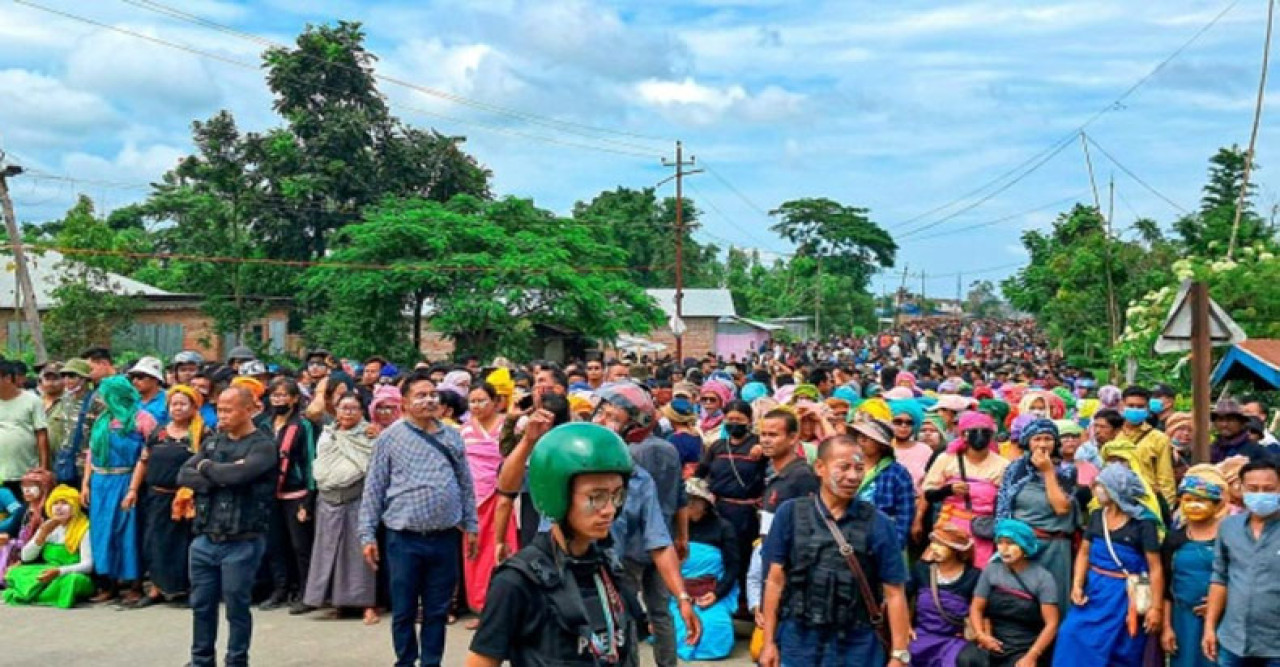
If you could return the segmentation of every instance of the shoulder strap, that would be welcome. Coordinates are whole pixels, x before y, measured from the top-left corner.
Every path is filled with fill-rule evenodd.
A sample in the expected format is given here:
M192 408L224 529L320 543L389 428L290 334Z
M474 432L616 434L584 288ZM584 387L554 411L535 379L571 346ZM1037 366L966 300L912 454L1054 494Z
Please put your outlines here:
M299 427L297 422L295 421L288 424L285 429L280 449L279 464L279 474L277 478L276 490L277 494L281 492L287 471L289 462L289 456Z
M461 477L461 473L459 467L459 461L452 451L438 439L433 435L425 431L415 427L409 426L410 431L419 435L431 446L448 460L456 475Z
M1099 519L1103 526L1105 542L1108 550L1112 558L1126 577L1130 574L1116 554L1111 537L1111 532L1108 526L1105 511L1099 514Z
M1017 583L1024 591L1030 595L1037 604L1040 604L1040 598L1025 582L1019 574L1013 568L1006 566L1005 569L1013 576Z
M836 543L849 568L853 573L860 590L861 596L873 626L878 627L884 623L885 619L883 612L878 608L867 577L853 550L838 527L829 515L818 507L819 499L814 497L813 510L823 521ZM857 507L851 506L848 511L855 511Z
M960 475L965 484L968 484L968 480L965 463L964 451L963 450L956 453L956 454ZM965 508L970 512L973 512L971 494L966 493L964 497Z

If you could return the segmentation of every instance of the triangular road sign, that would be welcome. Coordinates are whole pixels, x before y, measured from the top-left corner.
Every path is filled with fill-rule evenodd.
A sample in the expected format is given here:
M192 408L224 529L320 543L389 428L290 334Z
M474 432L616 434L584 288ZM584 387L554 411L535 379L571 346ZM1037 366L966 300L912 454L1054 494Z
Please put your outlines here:
M1192 350L1192 309L1188 296L1191 284L1191 280L1185 280L1182 284L1161 330L1161 334L1154 346L1155 352L1161 354ZM1209 314L1210 344L1215 347L1233 345L1248 338L1243 330L1220 306L1210 299L1209 304Z

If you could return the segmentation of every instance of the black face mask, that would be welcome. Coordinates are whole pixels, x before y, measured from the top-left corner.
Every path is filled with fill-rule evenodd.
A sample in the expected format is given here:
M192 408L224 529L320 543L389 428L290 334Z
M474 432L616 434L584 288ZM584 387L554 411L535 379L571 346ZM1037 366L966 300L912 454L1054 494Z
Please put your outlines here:
M745 424L727 423L725 425L726 431L731 439L740 439L749 434L750 426Z
M965 435L965 440L968 446L977 451L981 451L985 450L991 445L994 435L992 431L984 429L967 431Z
M271 406L274 413L278 415L284 415L289 413L293 409L293 405L285 404L280 405L272 404Z

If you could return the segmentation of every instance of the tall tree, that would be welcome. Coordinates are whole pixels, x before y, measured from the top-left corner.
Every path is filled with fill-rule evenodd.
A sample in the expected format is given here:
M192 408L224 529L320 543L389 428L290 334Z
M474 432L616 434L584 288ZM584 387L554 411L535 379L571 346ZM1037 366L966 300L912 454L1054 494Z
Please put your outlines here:
M1209 178L1204 188L1199 210L1177 220L1173 225L1187 253L1203 256L1224 256L1227 250L1244 179L1245 151L1234 145L1228 148L1222 148L1210 159ZM1274 233L1253 208L1253 197L1257 186L1251 182L1245 197L1238 238L1238 245L1247 246L1272 237ZM1256 163L1252 166L1255 171L1260 168Z
M535 328L541 325L578 330L591 337L609 339L625 332L645 332L661 319L652 302L626 275L623 251L600 242L590 228L536 208L531 201L511 198L489 202L462 194L446 204L416 198L389 199L369 213L364 222L346 227L337 235L332 254L320 265L308 271L305 285L309 297L322 299L332 306L308 320L308 336L344 355L370 354L397 345L405 355L421 346L420 312L434 329L452 337L460 348L477 353L531 354Z
M653 188L636 189L620 187L616 190L603 192L589 202L578 202L573 209L573 220L599 230L603 238L627 253L626 265L632 267L632 276L637 283L648 288L669 288L675 284L675 198L658 199ZM686 198L683 203L682 222L684 233L682 254L683 280L686 287L717 287L722 279L722 267L718 258L719 248L712 244L703 244L693 239L693 234L700 226L699 220L701 212L692 201Z

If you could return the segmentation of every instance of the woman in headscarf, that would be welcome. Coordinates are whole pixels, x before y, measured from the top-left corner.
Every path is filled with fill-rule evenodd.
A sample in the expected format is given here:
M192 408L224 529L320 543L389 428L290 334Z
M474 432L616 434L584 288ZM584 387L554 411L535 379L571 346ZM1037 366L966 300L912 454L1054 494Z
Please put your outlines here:
M393 385L381 385L373 391L373 398L369 406L370 435L374 437L401 418L402 412L403 399L400 390Z
M1057 598L1058 588L1052 574L1039 563L1031 561L1040 553L1041 545L1032 528L1024 522L1012 519L1002 519L995 526L995 539L999 555L984 570L978 582L970 608L969 619L975 635L973 642L960 653L956 663L957 667L1047 667L1050 663L1049 650L1057 636L1061 615Z
M685 481L686 493L689 499L689 556L682 562L681 571L687 593L693 597L695 612L702 625L701 639L694 645L681 644L677 647L678 657L685 661L718 660L729 657L733 650L735 642L733 615L738 610L739 582L745 569L739 555L737 536L731 523L717 514L715 507L716 499L704 480L694 477ZM676 599L669 602L675 623L675 637L685 636L685 630Z
M918 436L920 441L930 447L934 453L934 461L939 456L947 444L944 438L946 427L945 421L935 413L929 413L919 427Z
M97 390L106 410L94 423L90 439L89 458L85 466L80 502L89 504L89 520L95 527L92 549L95 570L106 586L92 598L92 602L104 602L115 598L121 583L130 581L139 586L142 572L139 545L137 503L145 469L139 465L146 440L156 427L155 419L141 408L141 396L125 376L113 376L104 379ZM139 589L130 589L121 600L125 605L133 605L142 596Z
M94 586L90 576L94 567L94 556L88 518L82 512L80 496L71 486L60 485L51 492L45 502L43 514L47 517L21 551L21 564L10 568L5 574L6 587L3 593L3 601L10 605L37 605L69 608L93 594Z
M1111 462L1100 472L1094 486L1094 494L1103 508L1092 513L1081 544L1074 569L1071 593L1072 610L1063 624L1054 657L1054 667L1089 666L1103 664L1113 667L1142 667L1150 635L1161 632L1164 618L1162 607L1164 579L1157 519L1140 501L1148 493L1137 474L1124 465ZM1138 595L1130 595L1128 582L1129 577L1149 577L1149 609L1138 610Z
M927 667L953 667L959 654L966 645L965 630L970 604L981 572L973 566L973 541L967 533L952 525L939 525L930 536L930 544L912 571L909 594L913 594L916 599L912 641L909 648L912 658L912 665Z
M1072 544L1077 524L1077 508L1073 498L1076 485L1074 467L1061 466L1060 443L1056 426L1049 419L1037 419L1021 431L1021 447L1027 453L1007 466L997 498L996 515L998 519L1012 518L1021 520L1030 526L1044 546L1039 561L1054 577L1058 585L1058 604L1064 607L1068 602L1072 560Z
M44 521L44 506L46 498L55 485L54 475L44 468L33 468L23 475L19 483L24 507L19 515L21 524L13 534L0 535L0 577L4 574L8 566L20 562L21 549L35 534Z
M694 473L695 477L706 481L709 492L713 495L717 514L733 526L737 541L737 561L744 565L740 572L740 580L745 578L745 565L749 562L753 542L759 534L759 514L769 462L758 443L757 437L753 432L753 407L741 401L733 401L726 406L724 428L726 438L717 441L707 449Z
M708 447L722 437L721 424L724 418L724 408L733 397L733 391L726 385L717 381L708 381L701 387L698 400L700 408L700 418L697 426L703 435L704 444Z
M900 548L904 549L909 545L911 527L915 516L916 500L915 486L907 469L895 460L892 444L892 427L883 421L867 419L852 423L853 436L862 451L867 471L858 490L858 499L871 503L893 521Z
M918 493L930 462L934 456L934 450L927 445L917 441L918 431L924 419L924 412L914 398L888 401L893 414L891 423L893 428L893 445L895 459L905 467L911 475L915 487Z
M187 385L175 385L169 389L167 405L170 421L164 426L153 431L147 440L140 464L143 469L145 493L143 500L143 550L144 562L150 575L151 589L135 606L141 608L185 594L189 591L187 557L191 539L191 524L182 514L174 515L174 501L178 492L177 475L182 466L212 434L204 424L199 410L203 402L202 395Z
M266 554L270 567L273 589L271 595L258 607L264 611L278 608L293 599L292 612L301 614L311 610L301 601L301 591L306 585L314 535L313 517L315 484L312 472L315 456L315 433L317 423L332 423L332 419L326 411L317 422L301 416L302 391L293 379L279 376L270 383L269 399L273 414L270 426L280 456L280 469L273 507ZM333 392L330 388L342 383L327 382L319 394L322 400Z
M935 525L951 525L971 535L975 532L972 525L975 520L993 527L997 496L1008 462L993 451L995 423L990 416L979 412L970 411L962 414L959 422L960 438L955 441L937 458L927 474L922 486L925 503L943 503ZM994 550L991 531L974 538L974 560L976 567L984 569Z
M479 528L477 535L477 557L463 559L464 578L467 606L479 617L486 603L486 593L497 561L495 555L501 542L505 544L509 553L515 552L517 545L516 525L508 521L506 535L498 536L495 532L495 512L499 497L496 492L498 473L503 460L499 447L499 439L507 406L493 386L486 382L472 388L469 398L470 421L461 430L466 456L472 475ZM468 630L478 626L478 618L469 624Z
M318 608L329 602L335 608L362 608L366 626L379 621L376 606L376 573L365 562L358 534L358 519L364 481L374 446L363 417L360 396L351 391L339 399L336 421L324 428L317 444L313 473L318 495L315 510L315 537L302 602L305 607Z
M1187 470L1179 487L1180 513L1184 523L1167 535L1162 548L1162 560L1168 575L1168 584L1165 591L1165 621L1161 645L1170 658L1170 667L1211 667L1217 663L1205 657L1199 647L1204 629L1203 613L1213 569L1214 547L1220 522L1226 514L1224 499L1227 482L1215 466L1200 464Z
M1054 425L1058 428L1061 445L1061 454L1064 464L1074 465L1077 472L1077 485L1084 487L1090 487L1100 470L1090 462L1078 459L1076 455L1081 444L1084 431L1079 424L1071 420L1057 420Z

